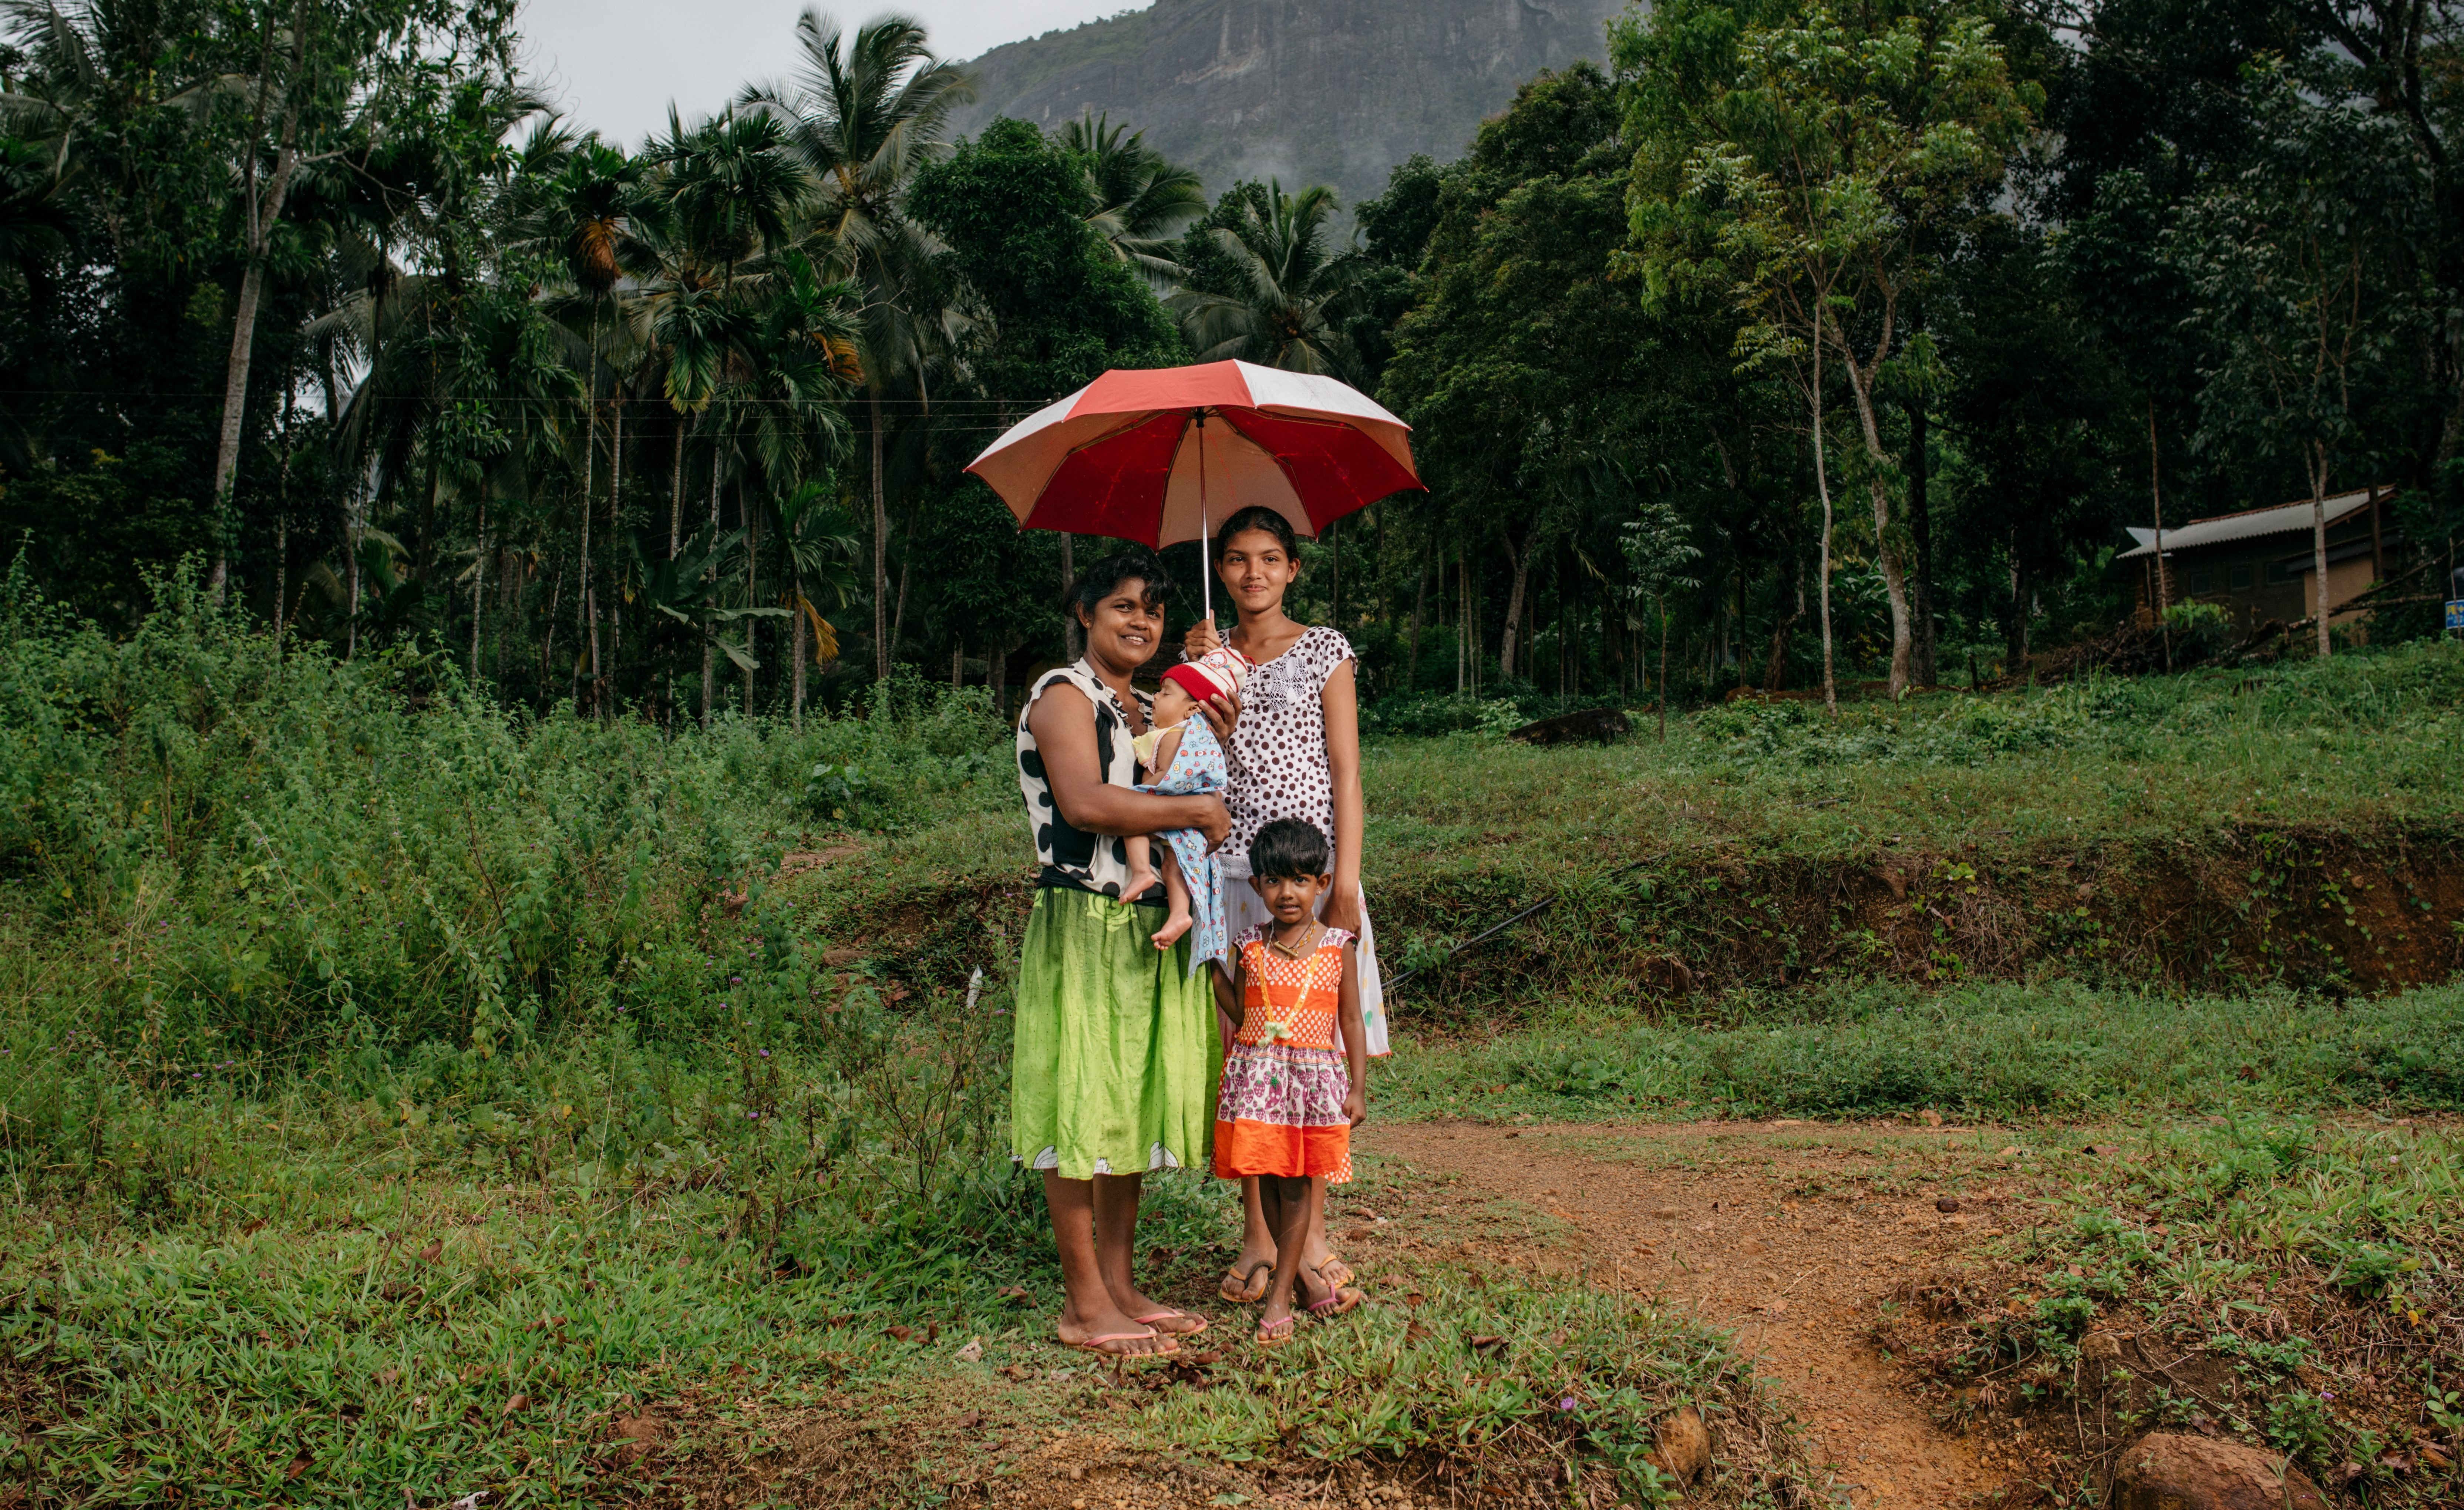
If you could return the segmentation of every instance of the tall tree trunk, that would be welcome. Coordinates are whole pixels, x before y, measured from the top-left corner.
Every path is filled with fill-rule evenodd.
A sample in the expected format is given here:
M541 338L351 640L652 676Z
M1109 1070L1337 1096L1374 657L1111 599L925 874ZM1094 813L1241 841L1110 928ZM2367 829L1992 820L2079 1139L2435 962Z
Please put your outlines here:
M1790 553L1795 567L1793 609L1776 617L1763 684L1764 692L1776 692L1784 688L1787 669L1787 656L1794 627L1805 611L1804 572L1801 553L1792 545Z
M705 590L705 612L702 633L701 686L699 719L703 727L708 728L712 717L715 681L715 653L711 637L715 633L715 621L709 617L709 611L715 609L715 577L717 530L720 519L720 474L718 450L715 444L712 451L709 500L710 538L713 544L711 558L704 571Z
M1515 668L1518 640L1529 571L1532 538L1529 532L1522 547L1518 548L1510 536L1502 531L1501 536L1507 544L1512 566L1511 587L1502 630L1500 659L1501 681L1513 677Z
M1664 593L1654 593L1655 612L1659 622L1660 637L1658 702L1659 741L1664 744L1666 735L1667 714L1667 647L1668 618L1664 606Z
M1903 565L1890 536L1892 520L1885 471L1889 457L1882 444L1869 381L1853 360L1844 363L1867 455L1870 493L1877 542L1877 560L1881 569L1892 614L1893 635L1887 695L1896 701L1909 685L1912 633Z
M2168 585L2166 567L2158 435L2151 393L2146 402L2146 413L2150 464L2151 504L2154 533L2152 567L2156 590L2153 595L2163 647L2164 662L2168 674L2172 669L2168 614Z
M686 447L686 425L682 411L673 411L672 437L671 512L668 559L673 561L680 554L680 529L684 458Z
M1917 685L1927 687L1937 685L1936 625L1933 608L1934 570L1929 504L1929 418L1926 398L1921 385L1907 405L1910 438L1908 500L1909 522L1916 557L1912 600L1914 623L1913 674Z
M745 535L747 600L748 608L759 604L758 572L758 515L751 502L751 490L738 487L739 518ZM749 617L744 620L746 628L746 653L755 665L744 673L744 713L748 721L755 715L755 684L759 662L756 619Z
M565 563L559 555L549 601L543 619L545 628L541 639L540 677L539 687L543 701L551 694L554 658L554 640L559 627Z
M2005 678L2017 678L2025 668L2028 652L2027 618L2028 579L2019 550L2017 530L2014 526L2011 540L2011 604L2009 625L2006 640Z
M1459 698L1472 688L1468 671L1471 666L1471 566L1466 566L1460 551L1454 558L1454 695Z
M1431 552L1425 545L1417 571L1416 596L1410 624L1405 693L1415 693L1418 689L1418 665L1424 622L1429 577L1431 573Z
M602 718L612 717L617 691L616 681L623 655L623 595L621 589L622 553L619 516L624 452L625 401L621 383L611 400L610 504L607 543L611 557L607 673L602 682L603 694L598 707Z
M1834 506L1828 491L1821 389L1822 376L1821 346L1818 338L1812 349L1812 382L1810 388L1811 426L1815 475L1822 512L1818 586L1818 600L1823 657L1823 689L1826 711L1836 720L1837 712L1833 626L1829 588L1833 559Z
M295 93L285 106L275 172L262 201L257 200L256 136L272 91L272 21L269 13L243 168L244 249L245 261L229 355L214 478L215 553L208 583L212 603L219 608L225 594L229 573L230 517L253 357L253 344L272 229L278 222L298 160L299 100ZM292 83L296 88L302 76L309 17L307 0L298 0L291 28Z
M868 386L869 415L870 485L873 508L872 573L873 629L876 651L876 681L887 683L891 673L887 560L886 552L889 523L883 472L883 421L880 392L877 380Z
M903 626L914 554L912 547L903 552L899 583L890 632L890 636L894 657L895 646L903 634ZM909 518L901 532L903 538L912 542L918 522L922 502L920 497L911 508Z
M471 664L471 679L474 686L479 682L479 660L484 614L484 591L488 520L484 498L478 509L477 537L474 551L472 608L473 617L470 658Z
M577 604L579 615L578 629L585 634L589 671L589 705L585 707L578 695L574 713L578 718L595 712L600 702L602 669L598 611L595 593L596 574L592 568L591 545L594 507L597 414L596 325L594 322L590 389L585 428L585 465L580 513L578 564L581 588Z
M791 722L794 730L801 734L805 699L805 670L807 659L807 625L800 590L793 608L791 688Z
M2326 495L2328 460L2323 447L2314 443L2311 447L2310 468L2313 497L2313 547L2315 586L2316 648L2321 659L2328 658L2332 652L2329 619L2331 608L2327 555L2327 526L2324 512L2324 499Z

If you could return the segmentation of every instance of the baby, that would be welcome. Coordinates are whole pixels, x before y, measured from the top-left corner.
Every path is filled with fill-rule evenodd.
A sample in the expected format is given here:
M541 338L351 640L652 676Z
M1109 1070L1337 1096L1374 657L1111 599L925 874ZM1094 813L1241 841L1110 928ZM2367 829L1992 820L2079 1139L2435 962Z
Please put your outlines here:
M1199 709L1206 699L1221 695L1238 696L1254 663L1228 647L1169 669L1154 700L1151 727L1133 742L1142 773L1141 790L1173 795L1221 793L1229 783L1223 746ZM1166 923L1152 938L1157 948L1169 948L1196 926L1190 967L1193 974L1211 959L1230 965L1221 900L1220 869L1199 830L1167 831L1160 870L1169 907ZM1156 881L1158 869L1149 836L1137 835L1125 840L1131 874L1126 896L1139 897Z

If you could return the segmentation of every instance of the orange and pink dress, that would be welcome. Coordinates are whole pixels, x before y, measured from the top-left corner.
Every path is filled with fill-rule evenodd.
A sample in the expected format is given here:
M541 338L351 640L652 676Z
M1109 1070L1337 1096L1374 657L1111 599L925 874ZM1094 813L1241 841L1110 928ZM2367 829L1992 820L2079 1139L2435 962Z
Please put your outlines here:
M1337 1044L1336 1024L1349 932L1326 927L1310 951L1296 957L1271 945L1271 923L1255 929L1242 940L1238 950L1243 983L1243 1023L1223 1064L1214 1141L1214 1167L1220 1177L1234 1179L1259 1175L1325 1176L1331 1184L1350 1181L1349 1121L1342 1106L1350 1087L1346 1056Z

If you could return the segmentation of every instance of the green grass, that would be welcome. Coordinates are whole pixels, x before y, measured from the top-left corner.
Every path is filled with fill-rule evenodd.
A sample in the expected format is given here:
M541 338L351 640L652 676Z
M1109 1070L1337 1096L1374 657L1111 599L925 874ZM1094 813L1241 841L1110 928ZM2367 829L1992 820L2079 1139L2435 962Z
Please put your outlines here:
M1729 1001L1690 1022L1582 1022L1480 1039L1425 1039L1410 1043L1376 1072L1379 1112L1398 1116L1588 1118L1877 1114L1930 1108L1973 1117L2101 1118L2121 1114L2202 1114L2268 1108L2387 1106L2464 1111L2464 987L2447 986L2345 1003L2277 989L2233 998L2108 990L2058 980L2033 986L1992 984L1930 992L1884 985Z
M681 731L510 716L456 682L448 657L286 655L176 581L157 586L170 608L118 643L13 595L0 640L0 1371L15 1406L0 1466L32 1503L377 1503L491 1490L503 1505L604 1499L621 1471L605 1424L655 1402L682 1432L652 1463L677 1494L756 1453L782 1410L891 1417L945 1389L1074 1420L1110 1399L1045 1365L1055 1282L1039 1196L1004 1166L1005 998L1027 861L1001 730L980 699L904 685L863 718ZM2455 1105L2457 988L2357 995L2372 947L2453 948L2421 876L2456 852L2459 655L2431 646L2224 679L2087 684L2039 696L1855 708L1836 726L1785 710L1716 710L1611 749L1529 750L1484 733L1371 744L1369 883L1394 971L1543 895L1565 899L1548 917L1402 995L1403 1052L1378 1074L1378 1114L1583 1117L1909 1110L2071 1118ZM1281 1453L1535 1482L1567 1459L1645 1485L1639 1460L1652 1414L1682 1399L1758 1420L1755 1390L1718 1341L1551 1279L1485 1282L1436 1268L1408 1277L1424 1299L1305 1343L1271 1367L1161 1382L1143 1430L1239 1463ZM2132 883L2193 870L2203 865L2234 992L2148 987L2175 964L2131 942ZM1195 1179L1157 1181L1149 1237L1175 1294L1205 1295L1233 1229L1222 1189ZM880 1466L884 1500L937 1495L947 1477L921 1450ZM1709 984L1693 994L1637 988L1637 970L1685 957ZM1990 957L1978 941L2025 915L2035 947ZM1712 1495L1741 1504L1777 1482L1753 1466ZM2090 871L2114 900L2068 899ZM1033 1382L989 1371L1041 1357Z

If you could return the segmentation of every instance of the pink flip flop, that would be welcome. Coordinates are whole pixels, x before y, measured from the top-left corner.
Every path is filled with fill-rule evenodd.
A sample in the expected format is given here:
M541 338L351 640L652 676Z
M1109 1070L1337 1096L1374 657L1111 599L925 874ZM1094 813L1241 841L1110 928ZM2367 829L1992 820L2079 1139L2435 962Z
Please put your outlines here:
M1174 1309L1164 1309L1149 1315L1134 1317L1133 1321L1155 1331L1157 1335L1175 1338L1196 1337L1207 1330L1208 1322L1201 1317ZM1186 1321L1196 1323L1183 1329L1173 1331L1166 1330L1156 1324L1165 1321Z

